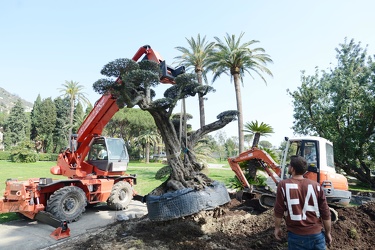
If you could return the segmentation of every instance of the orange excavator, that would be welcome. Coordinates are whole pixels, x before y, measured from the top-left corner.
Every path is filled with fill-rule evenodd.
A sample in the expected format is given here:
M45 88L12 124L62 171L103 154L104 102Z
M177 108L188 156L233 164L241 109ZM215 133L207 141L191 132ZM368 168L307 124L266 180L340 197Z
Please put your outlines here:
M10 179L6 181L6 187L3 197L0 201L0 213L17 212L29 218L38 220L57 228L50 236L56 239L61 239L69 236L69 230L67 223L78 220L84 211L87 204L94 204L106 202L111 209L120 210L125 209L133 198L138 198L133 188L136 183L136 176L126 174L129 159L127 150L123 138L109 138L101 136L103 130L105 126L119 109L116 103L116 97L107 92L95 104L92 110L80 127L77 134L71 136L70 147L58 155L57 165L51 168L51 173L55 175L63 175L68 178L64 180L52 180L52 178L32 178L26 181L19 181ZM152 49L148 44L138 49L132 60L137 61L143 56L142 60L154 61L160 65L161 72L160 83L174 84L175 77L185 72L184 66L173 68L167 65L157 52ZM119 84L123 84L120 78L115 81Z
M299 155L305 157L307 161L308 167L307 171L304 175L305 178L311 179L320 183L325 193L326 197L331 209L332 220L336 220L337 215L332 207L341 206L347 206L351 199L351 193L348 189L348 181L344 175L336 173L334 162L333 146L332 142L320 137L308 136L309 137L291 138L286 138L286 147L282 155L282 161L281 166L277 164L268 153L256 147L242 153L236 157L232 157L228 158L229 165L235 173L243 188L240 192L239 199L257 201L255 202L248 202L248 204L259 204L262 208L273 207L276 199L275 193L276 191L275 184L277 185L280 180L288 178L287 168L291 155ZM266 188L257 187L249 184L246 175L254 172L254 169L263 169L272 180ZM243 162L245 166L241 168L240 163Z

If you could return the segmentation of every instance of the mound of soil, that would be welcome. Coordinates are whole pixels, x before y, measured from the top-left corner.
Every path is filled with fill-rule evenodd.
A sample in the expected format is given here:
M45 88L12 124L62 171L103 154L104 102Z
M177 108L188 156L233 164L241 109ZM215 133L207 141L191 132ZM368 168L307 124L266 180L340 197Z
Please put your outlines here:
M212 211L203 211L194 215L165 222L152 222L145 216L139 219L134 219L127 221L117 222L105 228L99 233L87 235L58 245L56 249L146 249L236 249L287 249L287 240L285 236L281 242L275 239L273 233L274 227L273 210L271 209L259 214L243 210L243 205L233 198L229 204ZM375 242L375 201L360 206L336 209L339 215L339 219L333 226L332 233L333 243L328 249L373 249Z

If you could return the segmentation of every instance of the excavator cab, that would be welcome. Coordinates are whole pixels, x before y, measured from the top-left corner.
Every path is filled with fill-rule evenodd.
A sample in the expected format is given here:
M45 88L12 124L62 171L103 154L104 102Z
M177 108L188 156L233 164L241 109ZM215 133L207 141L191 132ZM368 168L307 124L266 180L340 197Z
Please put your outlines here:
M343 175L336 173L334 162L334 154L332 142L320 137L308 136L309 137L297 138L292 138L287 140L287 144L283 159L282 168L282 175L284 178L288 178L287 172L287 163L290 163L290 155L299 155L305 157L308 165L307 171L303 177L316 181L321 184L326 195L327 201L331 204L336 203L334 204L346 205L350 203L351 194L348 190L348 181Z
M129 158L125 143L122 138L114 138L100 137L94 139L93 143L91 144L90 151L88 155L88 159L87 162L92 165L103 171L108 172L121 172L126 171L128 166Z

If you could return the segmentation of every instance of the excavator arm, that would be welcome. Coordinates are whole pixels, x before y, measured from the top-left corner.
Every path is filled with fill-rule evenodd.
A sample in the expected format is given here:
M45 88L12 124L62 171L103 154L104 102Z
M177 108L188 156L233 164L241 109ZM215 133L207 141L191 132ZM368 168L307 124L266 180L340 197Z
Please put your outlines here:
M228 158L228 162L231 168L235 173L237 177L245 189L252 191L252 187L247 180L244 173L239 165L239 163L244 161L255 160L259 162L261 166L277 185L278 181L274 176L275 172L280 178L281 174L281 169L268 153L256 147L254 147L249 150L242 153L236 157L232 157Z

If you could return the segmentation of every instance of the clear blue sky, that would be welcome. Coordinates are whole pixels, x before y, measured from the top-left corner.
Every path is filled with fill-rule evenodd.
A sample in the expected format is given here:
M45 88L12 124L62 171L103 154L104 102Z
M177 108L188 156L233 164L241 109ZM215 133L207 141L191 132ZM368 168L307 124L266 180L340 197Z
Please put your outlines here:
M253 1L247 0L239 1L109 1L78 1L16 0L12 1L0 0L0 30L1 34L0 59L0 86L12 93L33 103L39 94L44 99L50 97L55 98L61 94L59 90L66 80L76 81L85 87L85 92L93 104L100 96L92 90L92 84L101 77L100 72L103 65L112 60L119 58L131 58L139 47L149 43L170 65L179 54L175 46L189 47L185 38L196 37L198 33L212 41L215 36L223 38L226 33L238 35L245 31L243 42L251 40L260 40L256 47L263 47L275 62L268 66L275 77L267 77L267 87L260 78L245 76L242 91L244 110L244 122L257 121L272 125L276 133L265 139L278 146L285 136L292 136L293 114L292 100L287 94L286 89L296 90L300 83L301 70L305 70L308 74L313 74L316 66L324 70L337 62L335 48L347 38L362 42L363 47L367 45L369 54L374 54L375 40L375 24L375 1L322 0L312 1ZM217 91L207 96L206 109L206 124L215 121L218 114L223 111L236 109L234 88L228 77L223 76L213 84ZM193 129L199 128L198 102L196 96L188 100L187 111L195 117L191 122ZM237 123L233 122L224 129L227 137L237 136ZM178 107L174 112L181 112Z

